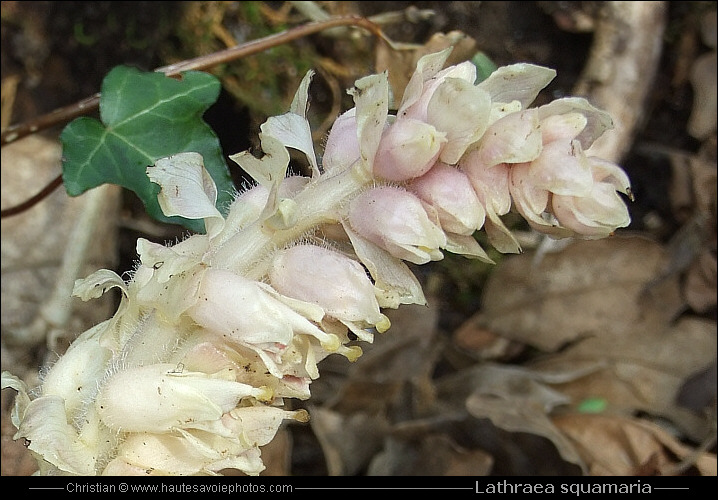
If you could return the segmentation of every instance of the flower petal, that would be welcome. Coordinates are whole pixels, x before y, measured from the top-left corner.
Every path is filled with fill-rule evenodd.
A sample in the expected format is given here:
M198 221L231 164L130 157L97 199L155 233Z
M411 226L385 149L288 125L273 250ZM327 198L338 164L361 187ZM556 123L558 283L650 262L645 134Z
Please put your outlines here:
M556 77L556 71L545 67L524 63L519 63L501 67L489 75L490 76L477 86L486 91L494 102L509 103L515 100L520 102L524 109L535 100L539 92L549 84Z
M160 185L161 190L158 196L159 205L166 216L180 216L190 219L204 219L207 227L207 233L211 238L222 229L225 220L215 206L217 198L216 185L204 166L203 159L199 153L188 152L178 154L157 160L154 166L147 167L147 173L151 181Z
M389 96L389 89L387 72L362 78L358 80L349 92L353 96L356 106L357 133L359 140L359 145L364 172L367 175L371 175L373 163L388 116Z
M366 266L375 282L377 290L377 298L381 307L396 308L402 304L413 304L426 305L426 300L422 288L418 280L405 263L382 248L356 233L346 221L343 226L359 259Z
M576 138L580 143L583 149L587 150L597 138L601 136L604 132L613 128L613 121L611 117L608 113L593 106L586 99L577 97L568 97L555 100L538 108L539 116L541 120L553 115L561 115L569 113L580 113L586 118L587 124Z

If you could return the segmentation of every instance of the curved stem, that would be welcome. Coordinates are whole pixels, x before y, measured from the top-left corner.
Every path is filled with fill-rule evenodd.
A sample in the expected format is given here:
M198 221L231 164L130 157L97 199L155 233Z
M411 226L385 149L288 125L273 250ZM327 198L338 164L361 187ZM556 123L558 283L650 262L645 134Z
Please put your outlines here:
M0 211L0 218L4 218L16 215L27 210L49 195L62 184L62 175L59 175L54 179L37 194L31 198L20 204L10 208Z
M322 178L310 184L294 198L297 205L296 222L289 228L277 230L269 229L262 219L240 231L214 250L211 258L212 266L223 266L251 279L260 279L264 274L264 266L261 262L271 257L272 251L302 237L318 226L324 223L338 222L342 212L342 206L374 180L369 176L362 173L362 169L350 168L336 175L326 178Z

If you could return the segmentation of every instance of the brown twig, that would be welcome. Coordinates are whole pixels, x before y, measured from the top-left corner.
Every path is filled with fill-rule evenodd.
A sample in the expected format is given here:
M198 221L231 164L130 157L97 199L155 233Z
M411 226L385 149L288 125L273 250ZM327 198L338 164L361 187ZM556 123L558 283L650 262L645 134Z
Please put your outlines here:
M154 71L165 73L169 76L175 76L184 71L195 70L203 70L244 57L264 51L270 48L302 38L331 28L343 26L354 26L366 29L379 38L392 45L394 44L384 35L379 26L365 18L356 16L342 16L323 21L313 22L272 35L224 50L159 68ZM74 104L53 111L36 119L9 127L0 134L0 146L3 146L21 138L74 118L88 113L98 107L101 95L98 93Z
M264 51L270 48L302 38L332 28L344 26L355 26L366 30L393 46L392 42L383 33L378 25L365 18L357 16L344 16L310 23L240 45L210 54L155 69L169 76L175 76L184 71L195 70L204 70L225 63ZM100 92L73 104L53 111L36 119L8 127L0 135L0 146L4 146L24 137L91 112L100 105ZM62 184L62 177L58 176L35 196L19 205L0 211L0 218L18 214L36 204Z
M29 199L13 207L6 209L0 210L0 218L10 217L11 216L16 215L30 208L37 203L50 194L62 184L62 175L59 175L54 179L38 193Z

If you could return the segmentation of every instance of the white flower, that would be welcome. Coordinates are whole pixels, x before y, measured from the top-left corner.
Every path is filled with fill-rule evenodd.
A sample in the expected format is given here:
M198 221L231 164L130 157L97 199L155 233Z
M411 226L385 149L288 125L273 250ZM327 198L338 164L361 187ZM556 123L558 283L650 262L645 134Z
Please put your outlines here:
M94 404L103 423L113 430L127 432L163 433L182 428L199 428L220 418L224 414L235 408L244 397L267 401L272 399L272 393L265 388L257 388L234 381L234 375L230 372L222 372L212 375L200 372L184 372L182 365L162 364L153 364L120 370L110 376L101 389Z
M306 318L272 296L255 281L249 280L230 271L218 269L208 269L202 276L195 305L186 312L199 326L220 334L225 338L252 348L281 353L291 342L295 334L304 334L314 337L321 342L324 348L332 352L338 349L339 341L334 335L325 333Z

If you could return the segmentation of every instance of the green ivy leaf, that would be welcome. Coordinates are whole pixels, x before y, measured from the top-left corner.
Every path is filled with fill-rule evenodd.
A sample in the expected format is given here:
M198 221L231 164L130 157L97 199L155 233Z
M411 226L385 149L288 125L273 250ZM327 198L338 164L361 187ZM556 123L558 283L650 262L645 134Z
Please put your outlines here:
M477 78L475 84L478 84L486 79L492 73L497 70L497 66L487 55L480 51L472 57L471 62L476 66L477 70Z
M197 232L204 232L204 221L164 216L156 199L160 188L149 180L145 169L160 158L183 152L198 152L203 156L206 168L216 184L218 192L217 206L222 212L230 203L233 184L217 136L202 118L203 113L218 99L221 84L213 75L195 71L184 72L180 80L155 72L143 72L127 66L117 66L103 80L100 103L100 121L86 117L78 118L66 126L60 137L63 147L63 181L69 196L78 196L87 190L106 183L117 184L135 192L143 202L148 213L157 220L178 224Z

